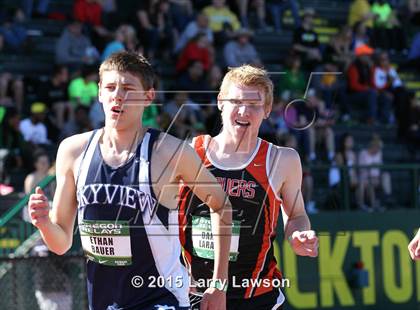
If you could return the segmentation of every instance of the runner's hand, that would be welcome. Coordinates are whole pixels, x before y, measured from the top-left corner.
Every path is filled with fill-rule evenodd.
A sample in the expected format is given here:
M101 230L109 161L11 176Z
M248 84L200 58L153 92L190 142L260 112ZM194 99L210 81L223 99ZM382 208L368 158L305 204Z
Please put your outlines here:
M28 208L29 216L33 225L40 229L50 223L51 221L49 217L49 211L50 211L48 199L40 187L36 187L35 193L30 196L28 204Z
M208 288L204 293L203 297L200 304L200 310L226 310L226 293L222 291L215 288Z
M318 239L314 230L310 230L308 231L295 231L289 238L290 243L294 252L298 255L303 256L318 257Z
M409 244L408 247L409 252L412 259L415 260L420 260L420 229L419 229L416 235Z

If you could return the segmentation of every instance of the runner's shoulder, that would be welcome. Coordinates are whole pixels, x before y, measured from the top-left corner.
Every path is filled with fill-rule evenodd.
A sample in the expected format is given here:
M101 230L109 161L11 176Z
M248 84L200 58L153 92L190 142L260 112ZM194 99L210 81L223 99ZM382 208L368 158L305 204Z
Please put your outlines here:
M160 133L158 138L153 147L154 153L159 156L162 160L169 161L180 155L185 155L194 152L190 145L188 140L182 140L171 135L166 133Z
M74 160L80 156L84 150L92 134L92 131L74 135L66 138L60 143L58 153L58 157L60 154L63 158L70 159Z

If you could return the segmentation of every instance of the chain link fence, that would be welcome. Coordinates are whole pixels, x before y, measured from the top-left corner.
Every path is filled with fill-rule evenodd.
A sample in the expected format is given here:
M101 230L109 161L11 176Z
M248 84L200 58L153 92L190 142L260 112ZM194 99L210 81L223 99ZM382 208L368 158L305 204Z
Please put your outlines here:
M0 309L17 310L73 310L88 309L86 289L85 258L82 256L59 256L49 253L47 257L4 258L0 258Z

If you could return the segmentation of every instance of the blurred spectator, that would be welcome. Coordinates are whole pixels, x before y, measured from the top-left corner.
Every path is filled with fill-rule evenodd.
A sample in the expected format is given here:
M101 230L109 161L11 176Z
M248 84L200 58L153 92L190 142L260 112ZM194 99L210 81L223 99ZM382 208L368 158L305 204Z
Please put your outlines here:
M70 66L71 69L77 69L84 64L91 64L97 61L99 55L97 51L93 46L89 38L82 34L82 24L78 21L75 20L68 25L64 30L61 35L56 44L55 52L56 62L59 64L64 64Z
M306 102L296 98L292 99L290 96L290 91L284 91L281 96L276 102L274 110L270 116L277 130L277 137L282 139L281 135L285 135L287 133L292 134L296 140L296 147L294 147L299 153L302 158L304 158L303 162L308 161L310 150L310 135L307 129L309 122L307 122L305 116L302 116L302 111L306 109ZM313 112L310 121L312 121L314 115Z
M207 36L203 33L199 33L194 38L185 48L180 54L177 62L176 67L177 72L182 72L186 70L191 61L199 61L202 65L205 71L209 70L212 65L213 61L213 51L212 47L207 39Z
M81 76L76 78L71 81L68 88L68 92L69 98L75 108L78 105L82 105L89 108L96 99L98 95L98 77L97 68L92 66L85 66L82 70Z
M355 193L358 187L358 181L359 183L357 172L355 166L357 166L357 157L356 153L354 149L354 140L352 135L348 133L344 133L340 140L339 147L334 160L331 167L329 171L329 186L332 188L336 195L339 195L339 191L342 180L345 178L347 179L347 183L351 192ZM342 175L343 170L340 170L339 167L345 167L344 175ZM353 195L349 198L354 201Z
M169 0L171 17L173 21L174 26L177 30L178 32L182 32L193 17L193 8L192 1L190 0Z
M74 118L70 119L65 123L61 132L59 140L61 141L66 138L72 135L83 133L93 129L93 128L90 122L89 115L89 109L80 105L75 108L74 114Z
M2 72L4 73L0 73L0 105L6 106L15 107L20 114L23 108L24 98L24 83L22 77L17 75L13 75L7 72Z
M286 68L284 72L280 77L279 88L282 93L287 92L287 97L291 97L292 100L302 98L304 94L306 87L306 79L301 67L301 60L299 56L300 55L292 54L286 58L285 64Z
M114 40L110 42L106 45L104 50L102 53L101 57L101 61L103 61L107 58L113 53L118 51L125 50L124 41L125 40L124 25L122 25L115 31L114 36Z
M212 5L207 6L203 9L203 13L208 17L210 22L209 24L210 28L213 32L215 37L215 41L216 45L223 45L233 36L233 32L238 30L240 27L240 23L237 16L225 5L225 0L212 0Z
M343 90L345 87L344 83L344 79L340 79L342 71L339 69L335 63L329 62L331 63L325 63L321 68L322 74L314 75L313 80L314 86L321 96L325 104L326 109L336 112L336 104L346 96L343 94Z
M314 89L310 89L304 102L297 105L299 127L304 128L308 131L309 137L309 154L306 154L309 161L314 161L317 159L316 150L316 145L321 144L325 146L328 160L332 160L335 155L335 140L332 128L335 122L334 118L331 112L325 108L324 102L317 97Z
M220 67L216 65L215 65L209 70L208 75L208 86L211 91L218 92L220 86L222 81L223 75L222 71ZM216 104L217 99L217 95L214 95L212 102Z
M101 19L103 26L107 29L114 29L118 27L120 23L118 19L118 15L117 13L118 9L118 5L120 5L121 1L113 0L100 0L100 2L102 10L102 14Z
M89 118L91 125L93 129L98 129L103 127L105 122L105 116L102 103L95 99L90 107L89 114Z
M380 106L380 116L385 123L388 123L390 119L390 115L391 103L390 98L381 93L378 94L374 86L373 70L372 61L370 57L374 53L373 49L365 45L360 45L355 52L357 58L355 60L349 67L347 72L348 84L348 90L349 92L347 98L343 102L346 114L350 112L350 104L357 102L361 102L364 111L368 110L368 123L373 124L377 120L378 114L378 106Z
M409 105L408 95L398 74L396 70L391 66L389 58L387 52L384 51L378 54L375 68L374 69L374 84L377 90L394 102L395 111L396 117L397 115L399 126L407 120L405 115L408 111L407 109ZM394 115L390 115L391 119Z
M201 104L202 103L210 103L211 94L208 93L209 87L206 78L203 66L201 62L196 60L190 62L188 66L188 70L181 75L177 82L177 90L183 90L189 92L188 96L193 102Z
M348 17L348 24L353 27L355 23L360 22L364 23L370 29L373 25L373 21L375 17L375 13L372 13L370 4L368 0L353 0L352 4L350 6Z
M124 25L124 32L123 30L124 36L124 45L126 50L136 52L140 54L144 54L144 48L140 43L137 37L137 33L134 27L130 25Z
M149 61L153 61L159 48L162 52L162 57L169 57L169 52L173 50L174 42L174 31L172 19L169 10L169 4L168 0L150 0L146 1L138 1L137 14L139 29L139 36L144 39L147 57Z
M144 110L142 120L142 124L146 127L151 127L157 129L161 128L160 127L160 114L157 105L152 103L151 105L146 107Z
M285 137L288 133L289 129L284 119L284 110L287 102L282 101L277 95L273 99L272 109L270 113L269 118L263 120L260 128L259 135L261 138L272 143L279 144L284 143Z
M260 125L258 136L263 139L271 143L277 143L277 132L276 128L274 124L270 118L266 119L265 118L262 120L261 127Z
M117 29L114 34L114 40L108 43L103 52L101 57L102 61L108 57L113 53L122 50L126 50L136 52L143 54L143 47L139 43L136 31L134 27L126 24L122 24Z
M385 0L376 0L372 6L372 12L376 17L374 21L373 34L375 46L383 49L390 50L392 54L397 50L406 52L406 47L407 47L404 33L397 18L396 14L389 3L385 2Z
M294 31L293 46L293 50L299 53L302 59L304 66L309 70L313 69L322 59L318 37L317 33L313 30L313 20L315 13L314 9L309 8L304 10L302 25Z
M265 20L265 0L251 0L251 5L255 9L257 17L257 28L260 30L265 30L267 27ZM248 6L250 1L248 0L236 0L236 3L238 7L239 11L240 20L243 28L250 28L250 26L248 18Z
M182 91L179 91L174 94L173 100L169 102L164 105L163 110L169 117L172 121L171 122L172 126L168 129L170 133L181 139L184 139L188 137L195 136L195 128L202 130L204 127L200 120L200 117L197 117L197 113L200 113L200 108L194 103L190 101L186 92Z
M200 33L205 34L209 43L212 44L213 42L213 35L212 31L209 27L209 20L206 15L202 13L198 13L198 14L195 20L190 22L186 27L177 41L175 49L175 53L178 53L184 49L184 47Z
M34 145L46 145L51 143L48 139L48 135L47 128L45 124L45 120L47 111L47 107L44 103L40 102L36 102L31 105L31 115L27 118L20 121L19 128L21 133L26 141L31 143Z
M4 43L4 50L11 52L22 52L27 42L27 38L26 29L23 24L25 17L23 12L19 9L11 9L6 15L5 19L1 22L0 29L0 35L2 36Z
M408 129L407 131L408 141L410 146L410 150L415 152L420 149L420 99L416 98L415 94L411 94L410 99L410 105L408 121L407 125Z
M208 73L207 80L207 86L209 90L208 100L204 105L200 105L203 112L206 117L205 121L206 133L212 136L220 132L221 124L220 112L217 108L217 96L222 81L223 75L222 71L220 67L214 64Z
M250 30L242 28L235 32L235 38L227 43L224 48L224 56L225 64L229 67L237 67L244 64L250 64L254 66L261 66L262 64L259 56L255 47L250 41L253 34Z
M31 0L21 0L22 2L22 8L26 18L30 19L32 17L46 17L48 12L48 7L50 3L50 0L35 0L37 1ZM37 4L35 10L33 10L34 2Z
M420 0L408 0L408 6L411 23L412 23L417 26L420 26Z
M313 197L314 181L310 169L306 165L302 165L302 195L305 203L305 207L306 211L310 214L315 214L320 211L316 208L315 200L314 202ZM297 150L297 141L294 135L287 135L284 146L292 148Z
M356 48L362 45L371 45L370 42L371 41L369 35L368 36L366 25L362 22L356 22L353 26L353 39L351 44L351 48L354 52Z
M52 75L46 82L41 82L37 89L38 91L37 96L40 101L46 104L54 125L58 128L62 128L65 121L65 117L72 118L72 107L69 101L67 89L68 89L69 75L67 67L58 65L54 69Z
M384 208L381 204L380 200L377 199L376 190L381 189L387 201L391 198L392 191L390 174L381 170L381 168L360 168L359 175L359 185L357 193L357 200L359 208L362 210L370 212L376 209L380 211L384 210ZM361 166L382 165L383 164L382 155L382 150L383 144L379 136L373 135L368 147L368 148L362 150L359 154L358 164ZM369 204L369 207L365 202L366 200Z
M102 24L101 18L102 14L102 9L100 1L96 0L75 0L73 10L74 18L82 23L88 24L92 26L101 26Z
M277 140L281 141L285 141L286 138L293 129L297 123L297 110L293 104L287 106L288 102L282 98L275 96L273 100L273 108L269 118L271 122L276 130L276 136Z
M50 174L49 172L51 165L50 159L47 153L39 151L34 154L34 166L35 170L26 176L24 183L24 190L25 194L29 194L40 182ZM51 182L48 186L43 189L44 193L49 197L53 197L55 189L55 182ZM27 208L26 211L27 213Z
M413 39L412 38L412 43L409 51L408 58L408 62L406 65L407 68L413 68L417 70L420 70L420 32L417 32Z
M283 13L288 9L290 9L294 19L295 28L299 28L301 25L301 20L299 15L299 11L298 2L295 0L266 0L267 4L267 8L271 13L275 28L276 31L280 32L282 28L282 21Z
M339 32L335 35L332 36L324 51L324 61L328 63L333 63L338 66L339 71L345 71L352 60L353 54L351 48L353 37L352 29L346 25L341 27Z
M19 129L20 120L20 116L18 112L15 108L8 108L0 123L1 128L0 133L0 182L9 183L10 179L10 174L17 170L20 170L29 165L32 161L30 160L32 151L29 145L25 141Z
M73 10L74 18L84 24L87 30L89 35L93 42L94 46L101 50L102 50L109 36L111 35L107 29L103 26L102 21L102 0L75 0Z

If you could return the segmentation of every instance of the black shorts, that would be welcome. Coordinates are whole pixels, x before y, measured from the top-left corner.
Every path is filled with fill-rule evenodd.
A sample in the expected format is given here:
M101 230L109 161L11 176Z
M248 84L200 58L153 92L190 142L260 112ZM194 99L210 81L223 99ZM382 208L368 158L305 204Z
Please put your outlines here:
M255 297L247 299L227 299L227 303L226 308L228 310L281 310L283 305L279 303L280 291L276 289L268 293ZM201 294L190 294L191 310L199 310L200 308Z

